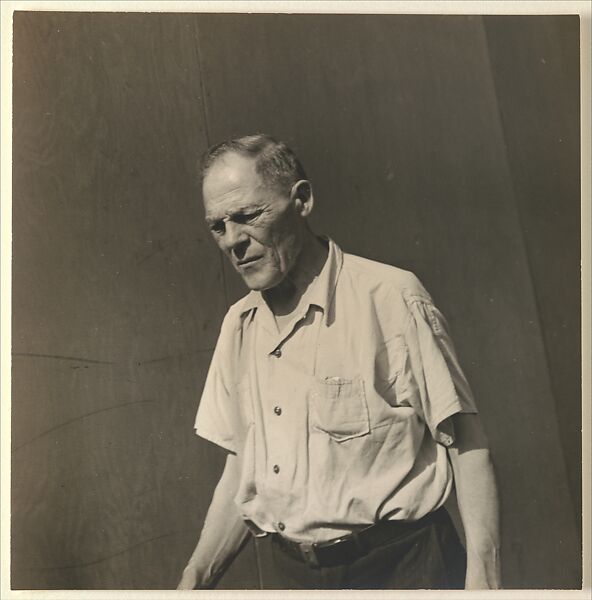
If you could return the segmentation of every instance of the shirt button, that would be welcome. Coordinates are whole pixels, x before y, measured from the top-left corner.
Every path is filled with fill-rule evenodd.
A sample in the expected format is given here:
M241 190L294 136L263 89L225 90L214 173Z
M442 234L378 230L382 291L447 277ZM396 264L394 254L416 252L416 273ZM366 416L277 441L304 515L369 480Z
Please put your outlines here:
M277 525L277 526L280 531L284 531L285 529L285 524L283 522L279 522Z
M275 406L277 407L274 407L274 413L279 416L280 415L282 414L282 410L279 406Z
M277 348L272 352L272 355L276 357L276 358L280 358L282 355L281 349Z
M275 474L279 473L280 469L280 468L277 464L273 466L273 470Z

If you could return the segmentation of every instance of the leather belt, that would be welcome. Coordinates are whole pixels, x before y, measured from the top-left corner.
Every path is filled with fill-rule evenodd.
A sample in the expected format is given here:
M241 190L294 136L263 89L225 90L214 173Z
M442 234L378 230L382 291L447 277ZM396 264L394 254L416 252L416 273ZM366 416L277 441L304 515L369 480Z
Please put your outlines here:
M442 507L416 521L404 521L398 520L380 521L364 529L322 543L310 543L293 541L276 533L270 534L273 542L283 551L295 559L308 565L313 568L327 567L348 564L365 555L375 548L388 542L395 541L398 537L423 528L444 515L446 510Z

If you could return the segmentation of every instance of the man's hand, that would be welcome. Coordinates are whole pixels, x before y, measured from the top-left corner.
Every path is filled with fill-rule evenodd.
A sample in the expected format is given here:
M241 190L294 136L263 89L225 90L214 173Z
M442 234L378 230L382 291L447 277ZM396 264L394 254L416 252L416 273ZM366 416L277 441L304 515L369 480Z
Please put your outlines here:
M185 568L177 589L212 589L231 561L241 549L248 536L248 530L238 511L233 499L236 495L240 472L238 461L235 455L228 454L224 471L216 488L207 514L199 541Z
M214 587L213 582L205 582L203 574L202 575L197 567L190 563L185 567L180 581L176 589L181 590L206 589L213 589Z
M198 579L196 570L188 565L184 570L180 581L176 589L179 590L191 590L196 589L198 583L197 579Z
M490 548L479 555L469 552L467 558L467 569L465 583L465 589L469 590L480 589L501 589L501 574L499 552Z

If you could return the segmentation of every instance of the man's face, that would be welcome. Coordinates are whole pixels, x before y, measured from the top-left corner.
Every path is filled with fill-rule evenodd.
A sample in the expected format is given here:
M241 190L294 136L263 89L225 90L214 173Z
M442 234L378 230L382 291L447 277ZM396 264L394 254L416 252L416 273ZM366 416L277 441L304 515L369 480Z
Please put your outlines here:
M203 183L203 195L206 221L218 246L224 252L250 289L265 290L275 287L284 279L297 261L302 245L304 221L297 209L300 201L291 199L289 195L265 184L255 170L255 160L235 153L229 153L218 158L208 171Z

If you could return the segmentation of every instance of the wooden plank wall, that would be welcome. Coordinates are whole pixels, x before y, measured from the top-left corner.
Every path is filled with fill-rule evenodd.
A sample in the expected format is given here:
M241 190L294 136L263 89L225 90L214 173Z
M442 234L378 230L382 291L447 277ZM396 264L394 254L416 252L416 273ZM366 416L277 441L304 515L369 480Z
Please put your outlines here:
M500 51L501 43L526 44L521 35L510 35L503 22L485 26L481 17L218 15L16 13L14 26L13 371L12 585L16 588L172 588L194 544L221 467L222 452L195 437L191 429L197 401L225 308L245 291L237 277L225 268L201 220L194 165L196 157L211 141L263 130L292 143L308 169L318 202L313 227L330 235L347 250L416 271L450 320L461 359L476 393L496 459L502 492L504 523L504 582L507 587L578 587L579 545L566 464L578 458L564 437L577 429L577 396L558 420L548 324L537 301L541 293L559 303L562 294L551 285L555 274L533 266L532 251L545 237L532 236L530 191L516 183L535 174L536 153L522 163L514 160L521 144L533 148L534 131L524 126L508 144L508 122L500 118L500 105L518 121L525 106L509 92L512 50ZM226 588L258 587L256 546L250 544L219 585ZM533 27L529 41L553 52L561 42ZM558 368L565 381L579 378L578 365L562 362ZM557 177L558 191L575 196L578 186ZM560 260L572 264L579 249L572 244ZM563 335L564 351L574 352L574 336ZM573 52L559 55L573 68ZM574 97L559 98L559 112ZM574 115L566 112L566 127L573 127ZM578 324L572 319L565 325L573 334ZM544 158L552 161L558 150L554 146ZM577 200L568 209L573 224ZM532 73L527 87L541 81Z

